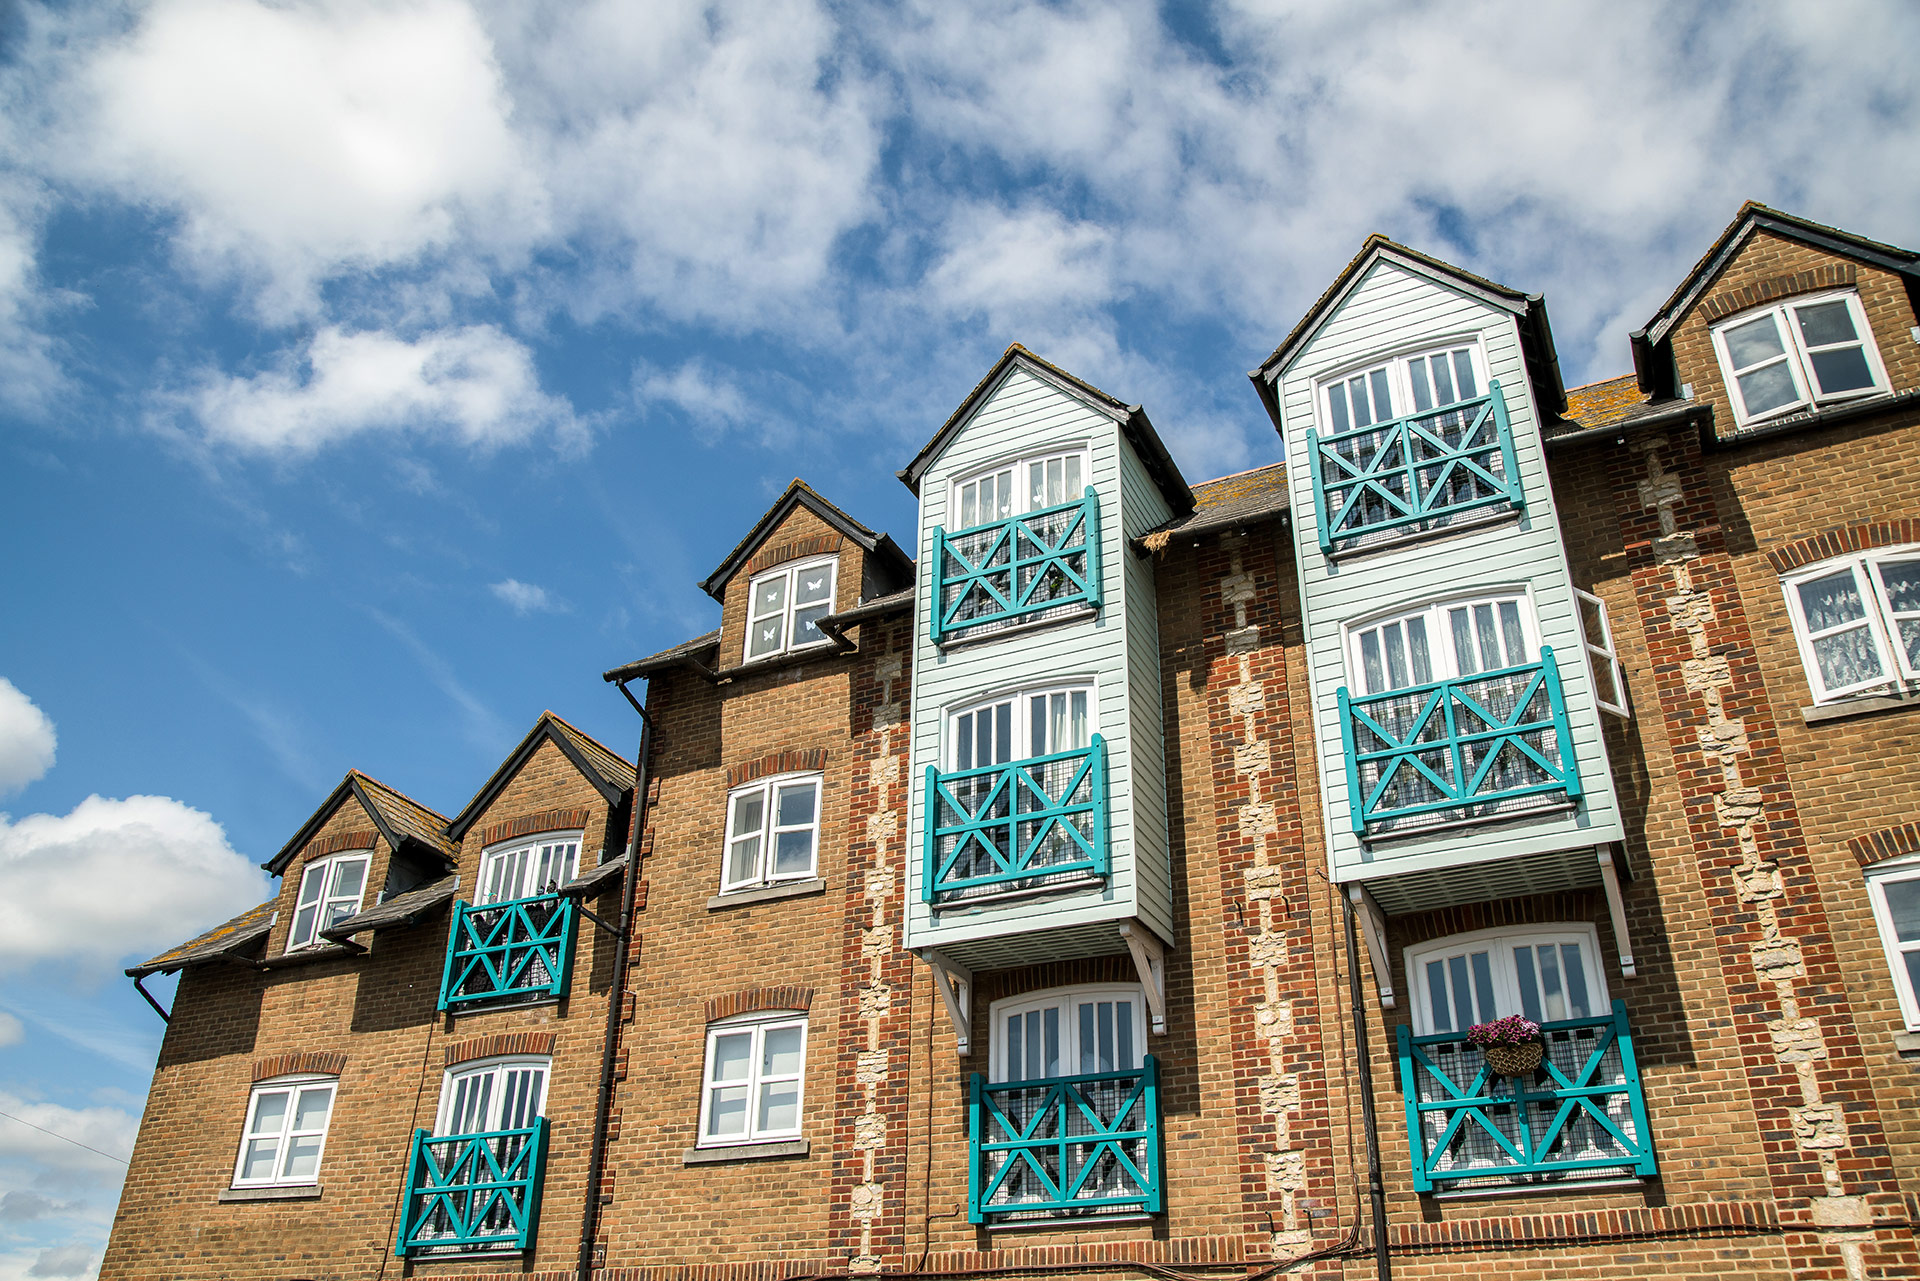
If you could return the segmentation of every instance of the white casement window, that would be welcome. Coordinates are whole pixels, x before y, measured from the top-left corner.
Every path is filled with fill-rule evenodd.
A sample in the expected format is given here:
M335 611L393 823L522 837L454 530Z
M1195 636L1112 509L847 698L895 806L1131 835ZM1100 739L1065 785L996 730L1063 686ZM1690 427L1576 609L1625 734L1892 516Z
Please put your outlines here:
M543 1113L551 1060L543 1056L518 1056L461 1064L445 1072L434 1134L452 1136L481 1134L529 1128Z
M777 776L757 781L729 792L727 842L721 889L725 893L816 875L822 779L821 774Z
M1632 718L1623 665L1619 661L1611 631L1609 615L1605 603L1596 595L1576 588L1585 654L1598 705L1604 711L1623 718Z
M806 1027L805 1016L787 1012L741 1016L708 1026L697 1145L716 1146L792 1138L800 1135Z
M970 476L954 484L951 528L955 534L1010 517L1073 502L1083 497L1090 472L1086 450L1076 449L1025 459Z
M1445 600L1347 627L1349 677L1363 693L1373 694L1523 665L1539 659L1539 642L1531 603L1522 592L1472 598Z
M1789 610L1815 701L1827 702L1862 693L1920 685L1920 544L1832 559L1794 572L1783 580Z
M990 1010L992 1037L989 1078L995 1082L1015 1082L1140 1069L1146 1045L1143 996L1137 984L1067 987L995 1001Z
M549 834L489 849L483 853L475 902L480 906L547 894L571 881L577 876L581 833Z
M1920 1031L1920 863L1909 862L1867 872L1867 886L1876 922L1883 943L1906 1028Z
M949 715L947 759L951 770L965 770L1081 749L1090 746L1097 713L1092 685L1073 686L1023 691L972 704Z
M1571 923L1455 935L1406 950L1416 1034L1464 1033L1471 1026L1516 1013L1541 1023L1604 1016L1610 1007L1599 962L1597 933L1590 924Z
M257 1083L251 1093L243 1136L233 1179L233 1186L308 1185L316 1183L337 1085L336 1077L319 1075L284 1076Z
M1337 434L1441 408L1480 396L1485 387L1484 368L1476 343L1456 343L1396 359L1334 378L1321 386L1321 405L1327 432Z
M830 638L818 626L816 621L834 610L837 558L826 558L783 567L752 578L749 590L749 610L745 659L750 660L830 642Z
M1888 389L1887 379L1857 295L1849 291L1800 299L1745 313L1714 326L1711 335L1738 422L1742 425L1817 404L1869 395Z
M320 932L360 911L370 859L369 851L336 854L309 862L303 869L294 917L287 944L288 951L323 943Z

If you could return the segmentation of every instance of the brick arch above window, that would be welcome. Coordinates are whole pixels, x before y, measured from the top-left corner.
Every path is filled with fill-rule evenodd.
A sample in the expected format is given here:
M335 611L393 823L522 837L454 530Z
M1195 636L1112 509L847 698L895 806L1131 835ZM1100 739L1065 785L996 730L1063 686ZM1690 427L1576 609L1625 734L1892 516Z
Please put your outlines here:
M1898 857L1920 854L1920 820L1884 829L1853 838L1848 843L1849 850L1862 867L1868 867Z
M1874 548L1920 542L1920 516L1885 521L1871 522L1833 528L1792 542L1768 552L1768 560L1777 573L1784 574L1808 564Z
M726 786L730 790L758 778L785 773L824 771L827 755L825 748L790 749L768 754L757 759L729 767L726 772Z
M301 852L302 860L321 857L336 853L353 850L372 850L377 848L379 837L373 828L331 834L312 841Z
M548 810L489 825L479 834L481 845L488 846L514 838L548 832L582 830L587 826L591 816L590 810L583 808L549 809Z
M340 1076L348 1059L344 1053L330 1052L297 1051L257 1059L253 1066L252 1078L256 1082L289 1075L308 1074Z
M743 571L749 577L769 568L794 560L837 552L844 546L845 540L838 535L817 535L784 543L762 550L749 560Z
M1836 261L1820 267L1771 277L1710 297L1701 304L1701 312L1712 322L1740 311L1793 295L1855 285L1858 274L1856 265L1849 261Z
M518 1032L484 1036L450 1044L445 1049L445 1066L449 1067L475 1060L512 1055L551 1055L557 1037L552 1032Z
M705 1018L709 1023L741 1014L763 1011L809 1011L814 992L814 988L794 985L782 985L748 988L731 994L710 998L705 1003Z

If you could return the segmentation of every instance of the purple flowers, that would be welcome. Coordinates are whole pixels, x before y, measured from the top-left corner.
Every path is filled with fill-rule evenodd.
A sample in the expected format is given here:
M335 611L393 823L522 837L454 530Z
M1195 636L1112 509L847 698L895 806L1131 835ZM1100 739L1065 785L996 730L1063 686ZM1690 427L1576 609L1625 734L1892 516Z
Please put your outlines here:
M1541 1026L1521 1015L1512 1015L1470 1027L1466 1038L1471 1044L1484 1048L1500 1046L1518 1046L1539 1041L1541 1037Z

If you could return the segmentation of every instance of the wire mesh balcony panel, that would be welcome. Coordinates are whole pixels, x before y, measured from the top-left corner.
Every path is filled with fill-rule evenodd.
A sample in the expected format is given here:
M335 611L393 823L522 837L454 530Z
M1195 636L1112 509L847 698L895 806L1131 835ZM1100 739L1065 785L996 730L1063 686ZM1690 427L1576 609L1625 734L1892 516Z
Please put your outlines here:
M1657 1171L1643 1094L1623 1002L1615 1000L1610 1015L1542 1024L1547 1051L1539 1070L1528 1079L1498 1078L1486 1065L1480 1050L1455 1033L1414 1038L1403 1024L1398 1030L1400 1071L1405 1098L1415 1187L1418 1191L1652 1176Z
M1505 506L1523 509L1524 497L1504 395L1496 380L1485 395L1437 409L1332 435L1308 431L1318 540L1324 553L1394 535L1444 528L1467 513Z
M464 1253L473 1251L526 1250L533 1246L546 1148L547 1121L543 1116L530 1127L466 1135L437 1136L424 1129L416 1130L411 1152L405 1198L396 1241L396 1254L402 1258Z
M455 902L438 1008L444 1010L463 1004L490 1000L558 998L566 994L577 926L577 905L573 900L554 893L481 906Z
M1003 519L950 534L936 526L934 553L935 576L931 636L937 644L962 634L981 635L1016 625L1096 608L1100 605L1099 506L1096 491L1089 485L1081 500Z
M1150 1055L1134 1070L989 1085L977 1072L971 1077L969 1203L970 1218L975 1224L1160 1212L1163 1202L1157 1061Z
M1342 686L1337 693L1352 830L1366 837L1444 822L1501 817L1518 811L1576 803L1582 792L1557 665L1551 647L1542 647L1539 662L1358 697Z
M1014 762L943 773L929 766L926 776L922 898L930 904L946 904L1107 876L1110 869L1105 741L1096 733L1088 747Z

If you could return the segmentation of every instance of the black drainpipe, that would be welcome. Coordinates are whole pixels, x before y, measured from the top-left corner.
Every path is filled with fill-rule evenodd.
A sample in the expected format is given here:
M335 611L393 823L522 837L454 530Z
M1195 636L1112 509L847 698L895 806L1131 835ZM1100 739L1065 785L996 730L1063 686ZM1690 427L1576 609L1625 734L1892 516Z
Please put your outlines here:
M1373 1077L1354 906L1349 897L1343 894L1346 939L1352 1012L1355 1029L1355 1051L1358 1062L1362 1120L1366 1141L1369 1197L1371 1205L1372 1234L1378 1281L1391 1281L1391 1268L1386 1230L1386 1207L1375 1114Z
M615 1060L632 943L634 910L641 859L641 841L646 821L652 720L621 679L615 684L641 717L642 725L636 759L636 776L632 801L631 840L626 856L617 951L610 994L592 1142L590 1150L577 1270L578 1281L588 1281L594 1270L594 1246L613 1093Z

